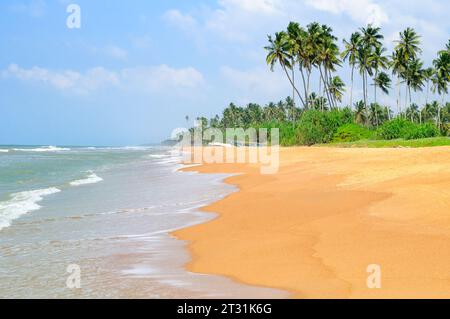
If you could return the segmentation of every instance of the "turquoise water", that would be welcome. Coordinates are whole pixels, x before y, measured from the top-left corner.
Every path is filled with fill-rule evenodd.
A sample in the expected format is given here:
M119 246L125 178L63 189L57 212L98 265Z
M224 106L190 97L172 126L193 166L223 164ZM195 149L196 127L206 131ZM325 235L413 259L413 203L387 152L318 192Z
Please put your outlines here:
M221 277L192 274L184 270L184 264L191 259L185 249L185 243L170 236L170 231L212 219L214 214L200 213L197 209L232 192L234 188L221 182L225 176L178 172L180 157L176 151L168 148L154 147L94 148L1 146L0 154L0 298L83 298L116 297L131 298L274 297L282 295L274 290L241 285ZM81 288L72 288L67 285L68 276L67 267L74 264L80 269Z

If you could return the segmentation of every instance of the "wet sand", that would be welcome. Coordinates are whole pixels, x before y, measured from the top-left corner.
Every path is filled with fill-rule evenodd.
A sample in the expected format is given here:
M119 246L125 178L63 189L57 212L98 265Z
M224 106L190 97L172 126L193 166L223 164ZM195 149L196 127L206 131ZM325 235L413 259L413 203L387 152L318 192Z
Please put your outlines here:
M212 221L177 231L173 235L188 242L192 260L185 266L191 272L223 275L243 283L286 290L296 298L450 298L450 147L408 149L404 148L376 149L350 149L311 147L281 148L279 173L272 175L261 175L257 164L210 164L184 169L204 173L222 173L239 174L225 179L226 183L235 185L241 190L201 210L220 215ZM381 289L369 289L366 284L368 264L378 264L381 268Z

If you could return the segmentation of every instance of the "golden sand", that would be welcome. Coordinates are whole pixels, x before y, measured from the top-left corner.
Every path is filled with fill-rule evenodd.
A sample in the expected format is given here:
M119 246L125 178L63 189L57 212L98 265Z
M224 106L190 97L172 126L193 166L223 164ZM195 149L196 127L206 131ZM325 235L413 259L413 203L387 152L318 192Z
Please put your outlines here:
M236 173L240 175L227 178L225 182L238 186L238 191L202 210L217 213L219 217L207 223L174 232L175 237L188 241L193 260L186 267L193 272L224 275L244 283L282 289L292 292L294 298L450 298L450 147L406 149L354 149L307 147L281 148L279 173L272 175L261 175L256 164L210 164L185 169L205 173ZM366 284L368 264L378 264L381 268L381 289L369 289Z

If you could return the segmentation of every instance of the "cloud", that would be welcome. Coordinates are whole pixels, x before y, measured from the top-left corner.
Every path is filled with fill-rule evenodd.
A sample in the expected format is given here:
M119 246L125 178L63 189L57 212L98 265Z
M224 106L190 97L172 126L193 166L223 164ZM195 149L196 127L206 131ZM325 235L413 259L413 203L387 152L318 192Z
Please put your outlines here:
M173 9L166 12L163 16L164 19L168 22L175 25L184 30L189 31L196 27L197 23L196 19L191 16L191 15L182 13L178 10Z
M13 12L19 13L26 14L32 17L42 17L45 13L46 9L46 5L44 1L42 0L31 0L31 1L20 3L14 4L10 6L10 10Z
M65 91L69 90L74 92L83 94L106 86L117 85L119 84L119 79L115 73L100 67L93 68L88 70L83 74L72 70L59 71L53 71L36 66L29 69L22 68L16 64L11 64L6 70L2 71L2 78L14 78L26 82L33 82L42 83L59 90Z
M382 8L380 5L374 3L370 0L306 0L306 4L315 8L316 9L329 12L335 14L347 14L352 19L357 22L361 22L367 24L371 23L378 26L388 22L389 20L387 13Z
M165 65L128 68L123 69L117 72L108 70L102 67L96 67L89 69L83 73L71 70L58 71L54 71L39 67L33 67L28 69L22 68L16 64L12 64L0 73L4 79L10 78L14 78L24 82L29 82L40 83L61 91L71 92L78 94L88 94L99 89L114 87L124 89L131 89L145 92L149 90L155 92L168 89L177 91L185 89L193 89L203 85L204 81L202 73L191 67L175 69Z
M280 8L279 7L281 1L271 0L220 0L219 3L222 7L227 8L231 8L233 7L244 11L256 13L260 13L269 14L269 15L279 13Z
M180 68L178 69L170 67L166 65L161 65L157 66L149 66L129 68L123 69L121 72L121 79L126 83L135 87L154 90L168 89L192 89L200 86L204 84L204 79L202 73L192 67Z

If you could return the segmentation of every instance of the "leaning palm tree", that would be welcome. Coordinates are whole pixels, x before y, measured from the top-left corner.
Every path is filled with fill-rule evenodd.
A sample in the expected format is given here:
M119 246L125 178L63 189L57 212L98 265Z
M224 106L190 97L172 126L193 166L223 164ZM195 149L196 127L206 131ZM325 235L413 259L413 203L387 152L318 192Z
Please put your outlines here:
M345 47L344 51L341 53L341 57L344 61L348 59L348 62L351 67L351 79L350 100L350 104L348 105L352 106L353 104L353 89L354 73L354 69L357 62L358 56L358 48L360 44L361 35L359 32L355 32L351 34L350 39L349 41L345 40L346 39L343 40Z
M289 45L289 41L287 41L287 36L285 32L277 32L274 39L269 35L268 37L269 45L264 48L268 51L266 59L267 64L270 66L272 72L277 61L281 65L290 83L304 105L304 102L301 95L295 86L295 85L287 70L292 68L291 61L290 49Z

